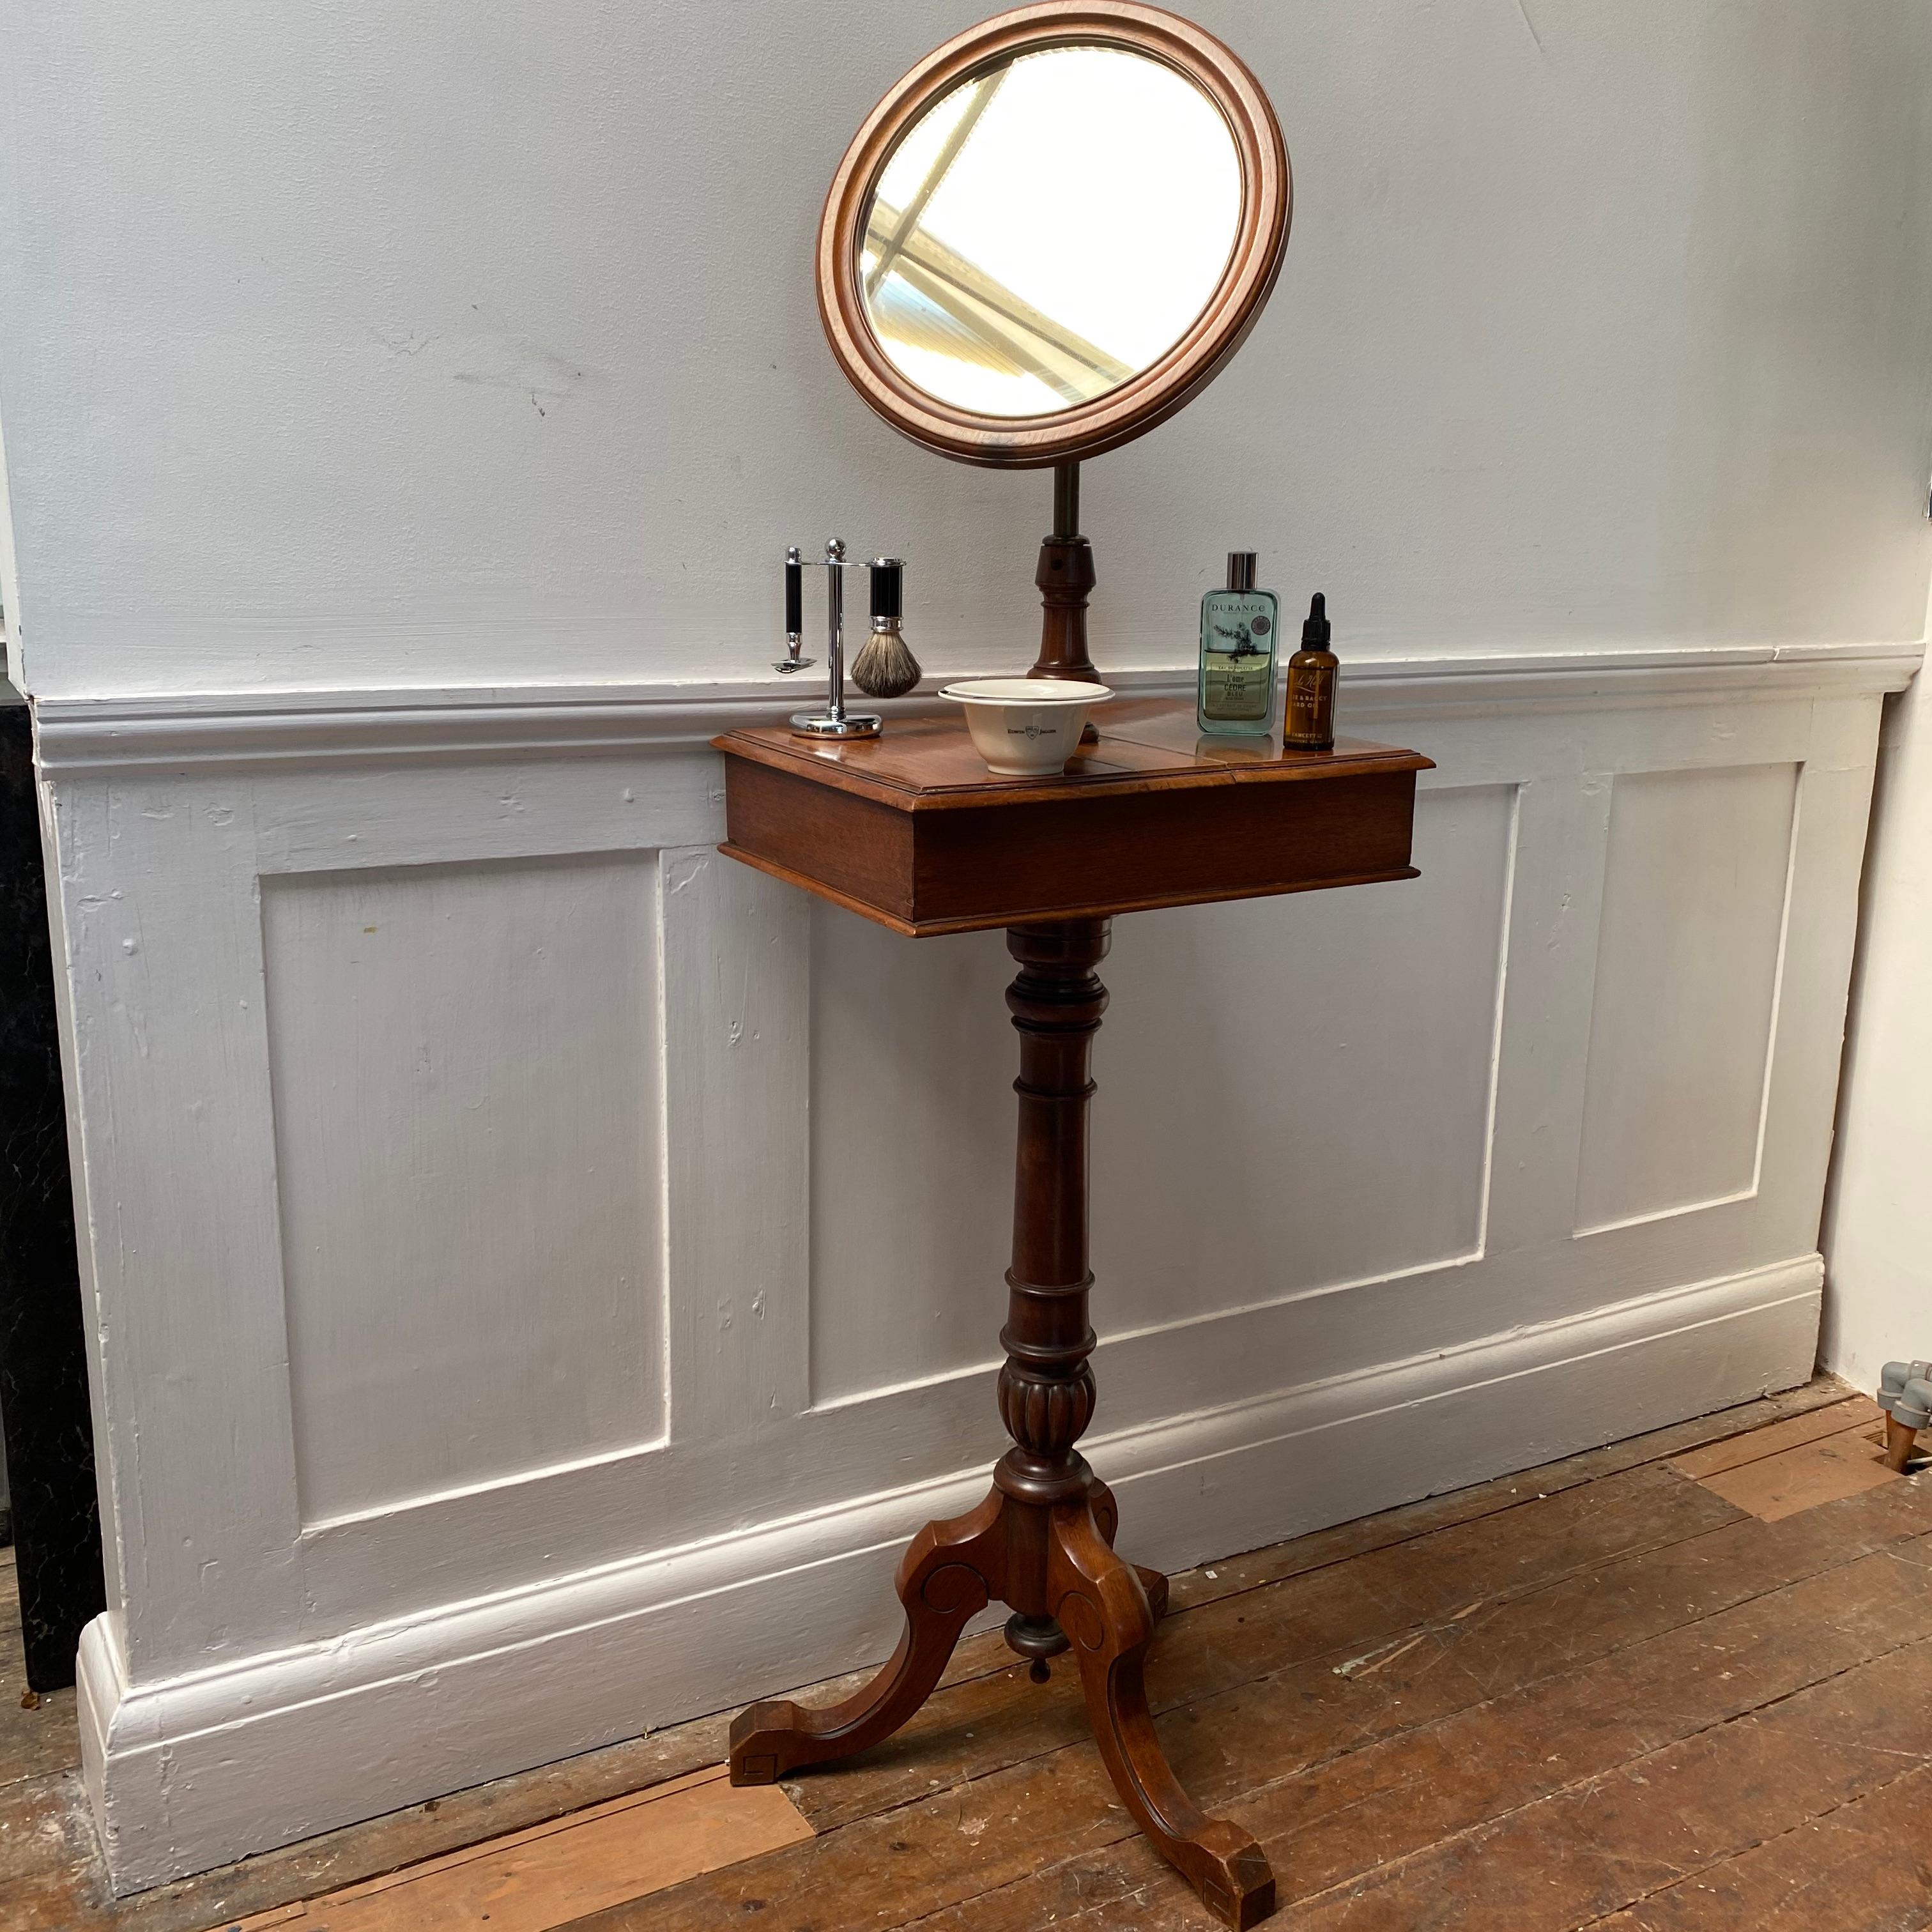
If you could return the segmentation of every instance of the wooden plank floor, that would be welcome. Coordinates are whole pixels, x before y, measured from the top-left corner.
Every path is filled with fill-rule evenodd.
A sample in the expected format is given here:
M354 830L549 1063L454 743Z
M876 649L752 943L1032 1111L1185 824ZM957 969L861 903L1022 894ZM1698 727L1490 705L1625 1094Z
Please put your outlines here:
M1932 1927L1932 1480L1893 1478L1876 1465L1876 1411L1839 1384L1809 1388L1184 1574L1150 1669L1150 1692L1174 1767L1198 1798L1252 1829L1274 1860L1284 1909L1272 1923L1296 1932L1689 1932L1751 1925L1785 1932L1912 1932ZM490 1932L698 1932L753 1924L768 1932L1185 1932L1214 1922L1133 1830L1088 1741L1077 1680L1062 1664L1037 1688L992 1634L963 1644L941 1692L886 1746L761 1793L731 1794L716 1774L727 1719L707 1719L361 1826L115 1904L105 1900L69 1766L49 1740L72 1737L72 1708L0 1712L0 1928L190 1932L248 1921L250 1932L424 1932L488 1922Z

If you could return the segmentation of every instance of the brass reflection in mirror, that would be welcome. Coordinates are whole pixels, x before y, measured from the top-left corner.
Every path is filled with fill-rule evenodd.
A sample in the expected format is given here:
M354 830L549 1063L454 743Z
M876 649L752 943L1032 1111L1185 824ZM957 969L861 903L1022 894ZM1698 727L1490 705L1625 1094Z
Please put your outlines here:
M1035 418L1096 401L1154 364L1187 333L1223 280L1241 226L1242 158L1226 118L1207 94L1166 63L1120 46L1060 45L1012 58L968 80L938 98L909 126L880 172L867 206L858 270L866 314L884 356L906 380L940 401L989 418Z

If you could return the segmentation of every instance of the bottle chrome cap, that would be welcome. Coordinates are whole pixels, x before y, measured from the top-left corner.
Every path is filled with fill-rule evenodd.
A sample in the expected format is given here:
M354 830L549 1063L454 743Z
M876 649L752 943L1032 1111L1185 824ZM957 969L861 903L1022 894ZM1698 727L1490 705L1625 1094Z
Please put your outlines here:
M1233 551L1228 554L1227 590L1235 592L1251 591L1256 587L1258 553L1252 551Z

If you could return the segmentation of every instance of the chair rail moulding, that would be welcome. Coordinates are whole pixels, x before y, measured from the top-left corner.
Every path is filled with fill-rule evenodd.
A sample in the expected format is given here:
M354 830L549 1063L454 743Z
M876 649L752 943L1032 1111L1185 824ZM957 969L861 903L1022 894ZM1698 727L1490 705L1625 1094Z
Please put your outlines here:
M896 1546L922 1521L976 1502L1002 1438L987 1359L1004 1259L1000 1217L961 1212L1010 1185L1004 948L996 933L911 945L724 860L718 730L775 716L776 684L52 698L36 705L112 1606L82 1648L84 1774L122 1891L875 1659L891 1645ZM1919 648L1856 644L1352 662L1343 722L1360 730L1394 718L1423 753L1412 882L1136 916L1114 937L1094 1104L1100 1408L1083 1447L1117 1493L1136 1556L1168 1568L1269 1540L1801 1381L1811 1371L1820 1291L1816 1237L1880 713ZM1236 1109L1254 1126L1211 1185L1209 1124ZM1185 689L1187 675L1160 668L1113 680L1137 693ZM1280 1175L1319 1172L1318 1214ZM1238 1011L1203 988L1254 988Z
M383 687L42 697L35 704L40 761L44 770L75 772L148 765L616 748L674 742L700 743L740 724L764 722L796 693L790 684L771 677L696 685L684 681L484 687ZM1355 721L1473 706L1484 709L1549 704L1574 709L1601 699L1613 704L1694 696L1792 698L1806 688L1844 693L1903 690L1920 664L1923 643L1849 641L1802 644L1751 644L1374 656L1350 660L1342 700ZM1192 666L1110 669L1112 685L1133 694L1178 694L1193 688ZM886 703L889 713L933 708L935 700L918 695Z

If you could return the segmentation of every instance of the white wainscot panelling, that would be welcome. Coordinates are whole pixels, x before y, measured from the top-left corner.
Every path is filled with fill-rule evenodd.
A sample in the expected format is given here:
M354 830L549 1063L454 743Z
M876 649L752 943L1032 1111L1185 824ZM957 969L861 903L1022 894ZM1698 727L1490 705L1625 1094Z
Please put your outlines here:
M812 1393L820 1405L986 1361L1004 1314L1004 1274L1010 1249L1015 1103L1012 1034L1003 995L1016 969L998 932L961 935L913 944L843 910L820 902L812 908Z
M664 1428L655 854L271 876L262 881L264 952L297 1476L304 1525L641 1444Z
M1298 1294L1466 1259L1480 1250L1514 818L1511 787L1426 790L1416 819L1417 880L1335 894L1310 894L1144 914L1119 921L1101 975L1111 994L1095 1054L1094 1211L1096 1324L1103 1335L1176 1323ZM908 945L856 916L823 906L814 910L812 1389L820 1402L883 1390L988 1364L1004 1311L1013 1128L1012 1038L1002 997L1015 968L997 932Z
M716 728L769 704L656 689L43 703L38 716L110 1586L80 1659L82 1768L116 1888L138 1886L878 1658L893 1642L892 1563L918 1525L976 1502L1000 1445L991 1377L1010 1233L1016 1048L1001 995L1013 970L1000 934L902 940L724 858ZM1099 1414L1084 1447L1116 1490L1135 1556L1171 1568L1515 1468L1803 1378L1814 1359L1820 1275L1816 1238L1880 704L1910 657L1864 648L1351 668L1348 728L1426 751L1413 881L1123 919L1102 972L1113 1000L1096 1043L1094 1160Z
M1613 782L1575 1214L1580 1232L1748 1193L1756 1186L1792 856L1799 771L1789 764L1622 774Z
M1122 920L1102 973L1113 997L1096 1047L1094 1209L1097 1325L1105 1336L1469 1258L1482 1247L1488 1136L1514 837L1514 788L1484 786L1420 791L1414 825L1418 879L1336 894L1306 894Z

